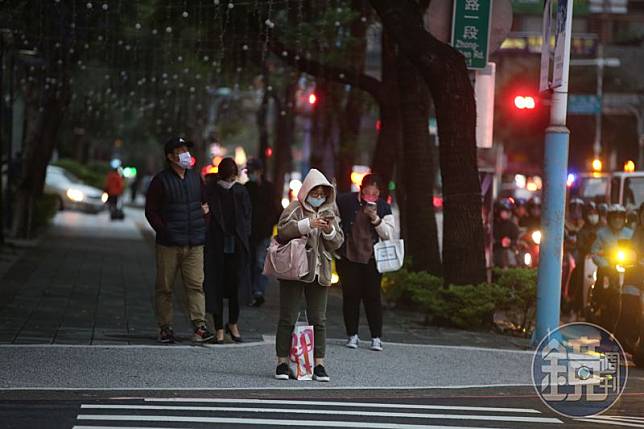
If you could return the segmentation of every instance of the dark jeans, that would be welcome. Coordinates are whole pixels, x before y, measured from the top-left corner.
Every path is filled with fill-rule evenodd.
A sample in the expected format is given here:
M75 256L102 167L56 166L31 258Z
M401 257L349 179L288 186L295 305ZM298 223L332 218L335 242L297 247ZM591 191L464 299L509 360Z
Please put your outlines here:
M264 264L267 253L267 249L270 243L270 237L251 242L251 248L254 253L251 263L252 263L252 280L253 294L255 297L264 296L269 280L263 273Z
M238 322L240 314L240 309L238 285L238 272L236 260L234 254L230 255L224 255L224 268L223 279L227 289L230 290L228 298L229 324L235 324ZM220 330L224 328L223 317L223 303L224 297L220 295L216 300L216 308L213 314L213 318L216 330Z
M358 335L360 312L360 302L364 304L366 314L372 338L378 338L382 337L383 313L380 288L382 275L377 271L375 262L373 259L367 264L356 263L344 259L335 261L342 285L343 299L343 312L347 336Z
M299 281L282 281L280 283L280 315L276 337L276 352L278 358L287 358L290 354L292 332L300 311L302 293L305 297L308 322L314 329L314 358L321 359L325 357L326 332L326 312L328 292L328 287L322 286L317 283L306 283Z

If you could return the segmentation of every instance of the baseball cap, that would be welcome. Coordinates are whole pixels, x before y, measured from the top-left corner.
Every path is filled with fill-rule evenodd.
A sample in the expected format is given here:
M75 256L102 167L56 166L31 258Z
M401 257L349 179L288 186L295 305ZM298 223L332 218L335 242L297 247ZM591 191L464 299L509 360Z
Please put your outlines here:
M180 137L173 137L164 144L164 148L165 154L172 153L176 148L184 146L191 149L194 145L193 143Z

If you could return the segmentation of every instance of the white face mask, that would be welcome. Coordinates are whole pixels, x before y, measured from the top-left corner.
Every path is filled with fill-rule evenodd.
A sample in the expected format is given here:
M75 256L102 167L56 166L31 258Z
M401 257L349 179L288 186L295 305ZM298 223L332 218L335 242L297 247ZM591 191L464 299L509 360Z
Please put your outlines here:
M599 215L597 214L595 215L590 215L589 214L588 219L591 225L596 225L599 221Z
M192 158L190 153L188 152L183 152L178 155L179 160L178 165L183 168L186 169L190 169L192 166Z

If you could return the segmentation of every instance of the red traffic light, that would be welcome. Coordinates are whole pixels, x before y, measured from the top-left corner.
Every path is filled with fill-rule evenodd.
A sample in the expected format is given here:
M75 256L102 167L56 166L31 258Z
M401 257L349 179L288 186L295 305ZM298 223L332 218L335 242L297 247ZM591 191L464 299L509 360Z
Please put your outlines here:
M311 93L308 98L308 103L311 105L315 105L317 102L317 97L315 93Z
M264 153L267 159L268 158L272 157L273 153L273 149L269 146L268 148L267 146L264 152Z
M531 96L523 96L519 95L514 98L514 105L517 109L524 110L524 109L529 110L535 109L536 105L535 97Z

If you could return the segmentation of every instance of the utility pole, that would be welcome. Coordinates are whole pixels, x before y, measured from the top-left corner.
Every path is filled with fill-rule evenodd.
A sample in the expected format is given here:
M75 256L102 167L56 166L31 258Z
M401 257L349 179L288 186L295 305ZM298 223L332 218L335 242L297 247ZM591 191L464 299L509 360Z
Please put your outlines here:
M555 71L560 73L554 80L560 84L553 88L551 104L550 124L546 130L544 166L544 205L542 217L543 238L540 247L540 260L538 270L536 326L534 344L538 344L559 326L560 318L560 307L565 204L569 138L569 132L566 123L570 54L573 0L558 0L558 16L561 16L565 6L564 23L556 23L558 27L562 24L563 34L559 33L554 37L563 39L556 42L564 45L555 47L563 50L559 58L555 55ZM550 13L550 2L546 2L547 13Z

